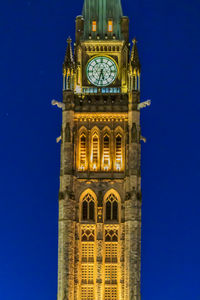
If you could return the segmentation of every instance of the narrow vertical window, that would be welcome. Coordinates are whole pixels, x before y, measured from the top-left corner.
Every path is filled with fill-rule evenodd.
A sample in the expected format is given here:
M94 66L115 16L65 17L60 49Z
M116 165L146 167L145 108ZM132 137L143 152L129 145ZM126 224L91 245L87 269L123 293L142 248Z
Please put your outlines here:
M86 168L86 137L83 133L80 138L80 169L83 170Z
M113 22L114 21L110 20L108 22L108 32L113 32Z
M106 204L106 220L111 220L111 203L109 200Z
M121 170L122 166L122 139L120 135L119 134L116 138L116 170L119 171Z
M118 299L118 295L117 291L118 287L118 283L117 279L118 275L118 230L111 228L113 229L106 229L105 232L105 257L104 255L105 263L105 295L104 300L108 300L113 299L111 300L116 300Z
M106 135L105 137L104 135L103 144L103 166L104 170L108 170L110 167L110 140L108 135Z
M97 31L97 22L96 21L92 21L92 31L95 32Z
M87 226L86 227L82 227L81 234L81 249L80 253L81 255L80 259L81 265L80 272L81 282L81 295L80 299L83 300L94 300L95 298L94 291L95 269L94 257L95 253L95 234L94 229Z
M97 135L95 134L92 139L92 166L93 170L97 170L98 164L99 150L98 152L99 148L99 140Z
M94 214L95 206L93 201L90 201L89 206L89 216L90 220L94 221L95 215Z
M83 201L82 208L82 218L83 220L87 220L88 218L88 202L87 201Z
M110 194L106 200L106 204L105 207L106 205L105 217L106 221L118 221L118 200L114 194Z
M85 194L87 195L83 198L82 205L82 221L95 221L95 207L94 198L89 194Z

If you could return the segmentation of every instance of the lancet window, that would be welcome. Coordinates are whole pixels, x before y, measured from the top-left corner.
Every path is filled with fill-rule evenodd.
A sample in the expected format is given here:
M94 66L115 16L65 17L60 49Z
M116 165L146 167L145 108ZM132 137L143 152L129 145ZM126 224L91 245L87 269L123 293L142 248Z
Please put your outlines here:
M89 193L85 195L82 201L82 220L85 221L95 221L95 203L94 199L91 194L90 195Z
M120 134L119 133L116 137L116 170L119 171L122 169L122 138Z
M97 126L96 126L91 129L90 133L84 126L79 132L79 155L78 153L79 160L78 167L79 171L84 171L88 169L95 172L102 171L109 171L111 170L119 172L123 171L124 167L124 133L123 129L119 126L112 132L109 127L106 126L101 132Z
M86 135L85 133L81 133L79 143L79 166L80 170L85 170L87 165L87 142Z
M110 168L111 161L110 154L110 139L109 135L105 134L107 135L104 135L103 140L103 169L105 170L109 170Z
M99 163L99 138L97 133L93 133L95 134L92 137L92 143L91 160L92 166L91 166L93 170L97 170Z
M118 201L117 197L113 194L111 194L106 198L105 205L105 215L106 215L105 217L106 221L118 221Z

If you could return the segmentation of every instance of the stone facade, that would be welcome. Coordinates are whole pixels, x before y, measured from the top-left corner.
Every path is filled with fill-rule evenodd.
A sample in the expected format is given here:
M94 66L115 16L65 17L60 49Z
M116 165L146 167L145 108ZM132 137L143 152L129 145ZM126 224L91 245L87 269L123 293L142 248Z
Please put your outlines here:
M141 182L140 161L141 155L140 138L140 113L138 106L140 99L140 66L137 48L135 39L131 52L128 39L128 18L122 16L121 1L117 1L119 8L118 15L118 26L113 26L113 31L105 35L106 29L101 32L101 38L96 32L90 32L90 20L87 19L87 27L84 32L84 17L80 16L76 18L76 37L75 52L73 56L71 45L71 39L69 39L63 68L63 100L61 158L59 204L59 237L58 260L58 300L140 300L141 230ZM87 78L86 69L87 64L90 58L103 56L112 58L118 67L117 79L106 89L96 87L90 91L93 87ZM99 9L99 16L92 16L89 12L88 1L85 1L83 15L87 13L91 20L97 19L97 27L99 18L103 27L104 21ZM91 12L97 11L94 5L105 4L104 9L108 0L95 0ZM116 22L116 16L112 19Z

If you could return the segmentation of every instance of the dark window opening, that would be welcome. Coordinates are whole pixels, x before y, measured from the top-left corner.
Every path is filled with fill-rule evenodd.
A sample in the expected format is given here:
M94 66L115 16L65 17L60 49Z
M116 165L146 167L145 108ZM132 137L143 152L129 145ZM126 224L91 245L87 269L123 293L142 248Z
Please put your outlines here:
M113 202L113 220L118 220L118 204L115 200L115 202Z

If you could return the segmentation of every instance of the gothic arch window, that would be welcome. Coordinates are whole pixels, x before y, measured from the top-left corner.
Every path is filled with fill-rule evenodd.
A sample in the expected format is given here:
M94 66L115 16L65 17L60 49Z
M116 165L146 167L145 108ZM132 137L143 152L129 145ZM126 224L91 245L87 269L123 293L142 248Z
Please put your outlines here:
M119 197L117 197L116 193L110 193L105 199L105 220L108 221L115 221L115 222L119 220Z
M105 170L109 170L110 168L111 161L110 160L110 136L106 133L103 137L103 169Z
M87 165L87 142L86 129L82 129L80 132L79 137L79 169L83 171L86 169Z
M122 169L122 136L119 134L117 134L116 139L116 170L119 171Z
M91 143L91 169L95 171L97 171L99 168L99 151L100 153L99 149L100 145L99 140L99 132L97 130L93 130L92 132Z
M82 209L81 207L82 215L81 217L82 221L95 221L95 200L93 196L92 196L90 192L86 193L82 199L81 203Z

